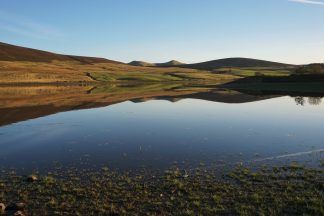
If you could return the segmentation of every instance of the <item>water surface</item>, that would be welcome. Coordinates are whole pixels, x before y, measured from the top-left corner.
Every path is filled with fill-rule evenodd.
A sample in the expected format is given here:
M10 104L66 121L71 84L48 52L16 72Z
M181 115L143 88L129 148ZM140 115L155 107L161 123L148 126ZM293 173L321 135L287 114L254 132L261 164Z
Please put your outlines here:
M174 164L182 164L186 166L196 166L201 163L220 166L224 164L249 163L256 163L260 161L273 161L279 163L302 160L311 164L314 160L322 157L324 135L323 131L324 113L324 105L319 97L295 97L280 95L252 95L226 90L209 89L197 92L192 91L174 95L158 93L156 97L141 97L142 92L133 98L129 98L111 101L115 94L99 94L101 102L87 102L82 104L68 103L57 96L63 93L57 93L51 104L30 104L34 95L26 102L19 105L11 106L8 98L1 109L7 115L0 128L0 163L6 167L14 167L30 169L47 169L53 166L53 162L67 166L71 165L97 167L107 166L118 169L129 170L144 167L154 169L162 169L167 168ZM31 119L17 119L17 115L24 116L19 110L26 113ZM86 97L97 98L98 94L91 95ZM15 99L16 103L21 100Z

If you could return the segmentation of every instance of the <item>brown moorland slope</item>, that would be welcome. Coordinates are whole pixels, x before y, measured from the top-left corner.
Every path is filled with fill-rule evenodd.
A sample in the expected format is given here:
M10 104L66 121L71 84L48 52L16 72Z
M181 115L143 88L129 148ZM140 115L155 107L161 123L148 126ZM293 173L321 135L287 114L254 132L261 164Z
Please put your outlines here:
M97 63L110 63L123 64L123 63L102 58L67 55L63 55L45 51L12 45L0 42L0 61L17 61L40 62L45 62L49 63L56 60L59 61L75 61L86 64Z

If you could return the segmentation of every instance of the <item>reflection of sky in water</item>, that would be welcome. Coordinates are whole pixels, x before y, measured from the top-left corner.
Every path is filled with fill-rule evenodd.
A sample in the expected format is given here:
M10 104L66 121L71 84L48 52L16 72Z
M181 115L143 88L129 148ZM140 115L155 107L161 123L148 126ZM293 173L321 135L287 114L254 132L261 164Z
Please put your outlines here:
M260 157L267 157L291 153L322 149L324 148L323 139L324 105L314 106L297 106L291 97L282 97L274 99L257 102L241 104L227 104L191 99L187 99L172 103L168 101L151 101L140 103L127 102L103 108L68 112L19 123L0 128L0 163L9 165L33 167L46 167L54 161L58 161L67 164L88 158L91 163L99 165L106 164L113 166L130 168L142 165L155 167L168 166L174 161L205 162L216 162L221 160L232 162L243 160L252 160L257 153Z

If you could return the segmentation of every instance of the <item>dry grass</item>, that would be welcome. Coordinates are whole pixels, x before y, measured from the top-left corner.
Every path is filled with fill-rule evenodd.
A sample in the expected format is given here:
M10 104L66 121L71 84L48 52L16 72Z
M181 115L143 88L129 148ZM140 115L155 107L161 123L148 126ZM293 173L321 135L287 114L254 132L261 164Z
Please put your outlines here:
M175 68L163 68L143 67L131 66L126 64L104 63L84 64L74 61L54 61L50 63L42 62L22 62L0 61L0 83L42 83L65 82L79 82L102 81L127 81L131 80L146 81L169 81L198 80L216 81L222 79L231 80L237 77L230 75L221 75L213 74L207 71L203 71L191 69Z

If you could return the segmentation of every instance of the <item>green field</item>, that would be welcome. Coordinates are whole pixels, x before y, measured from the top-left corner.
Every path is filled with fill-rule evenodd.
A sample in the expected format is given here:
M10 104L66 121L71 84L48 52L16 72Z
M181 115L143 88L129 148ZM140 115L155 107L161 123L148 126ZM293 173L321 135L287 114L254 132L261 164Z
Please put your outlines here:
M293 70L290 68L279 68L259 67L250 67L248 68L222 68L214 70L214 72L224 74L230 74L243 77L247 77L259 75L270 76L287 76L291 74L292 74Z
M155 82L178 81L197 81L216 82L214 83L220 82L224 82L232 80L237 79L237 77L230 74L216 74L209 72L205 71L185 72L180 72L182 71L177 72L175 68L175 72L168 72L156 73L140 71L138 72L90 72L89 74L91 78L97 81L107 82L126 81L136 81Z

